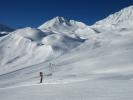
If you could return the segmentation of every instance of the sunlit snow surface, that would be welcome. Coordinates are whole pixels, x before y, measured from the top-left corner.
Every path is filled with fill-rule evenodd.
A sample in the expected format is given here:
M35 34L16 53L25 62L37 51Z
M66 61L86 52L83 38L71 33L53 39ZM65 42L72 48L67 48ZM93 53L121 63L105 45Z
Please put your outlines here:
M67 20L62 17L57 17L41 25L38 29L29 27L16 30L0 38L0 97L4 100L132 100L133 98L132 94L133 90L132 86L133 74L133 28L132 30L133 24L133 7L130 6L102 20L91 26L88 26L83 23L72 20ZM39 84L40 77L39 76L39 72L44 72L44 77L43 84Z
M133 94L132 96L133 90L132 86L133 82L131 81L124 81L118 80L116 81L112 80L108 81L100 80L93 80L89 81L86 81L76 82L65 84L60 83L58 84L51 84L33 85L25 86L10 88L0 89L0 96L2 99L3 100L132 100L133 98Z

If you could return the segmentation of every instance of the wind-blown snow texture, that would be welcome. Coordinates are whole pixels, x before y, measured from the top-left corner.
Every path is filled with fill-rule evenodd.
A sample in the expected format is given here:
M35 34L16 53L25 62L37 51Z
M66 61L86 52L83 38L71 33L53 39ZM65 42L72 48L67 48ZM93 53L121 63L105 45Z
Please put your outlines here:
M133 6L130 6L119 11L102 20L97 22L93 26L88 26L81 22L66 19L62 17L56 17L40 26L37 28L30 28L30 27L14 30L16 31L11 32L5 36L0 37L0 88L8 88L6 89L0 89L0 97L2 97L6 100L10 100L10 98L6 98L5 93L9 95L12 90L15 91L23 90L24 89L18 86L28 85L29 89L34 88L32 92L40 91L44 92L44 96L42 92L39 96L39 100L43 100L43 98L50 100L54 99L55 100L87 100L91 97L91 100L128 100L132 100L133 98L130 94L125 94L128 92L128 85L132 84L128 81L133 79L133 42ZM61 97L59 96L60 90L54 96L49 94L54 92L48 93L48 89L52 92L52 88L45 88L47 91L41 89L44 88L46 83L50 87L50 84L56 84L57 86L51 86L56 90L58 84L64 84L66 83L71 84L71 88L77 90L73 91L75 95L67 94L72 97L68 98L67 99L65 90L70 91L66 89L70 85L65 85L60 87L63 92ZM107 85L104 87L97 89L95 87L94 90L89 88L93 87L92 84L85 80L89 80L95 83L94 79L98 81L95 82L99 82L99 80L108 80L110 84L109 86ZM38 73L41 71L44 72L45 81L43 86L38 85L29 87L32 84L37 84L39 81L39 77ZM117 94L113 94L105 96L104 93L100 95L97 94L101 93L96 91L106 91L106 89L109 89L110 93L117 92L119 96L121 92L126 95L121 95L120 98L116 96ZM116 86L111 84L114 80L120 80L114 83L121 86L120 87L126 86L127 92L124 92L123 90L117 91L117 89L121 89ZM11 98L14 100L20 96L22 96L22 100L28 100L29 97L32 97L32 95L26 95L26 96L18 94L19 95ZM82 91L83 88L89 89L84 91L84 93L92 92L93 91L95 95L84 94L77 91ZM29 91L30 92L27 88L24 88L25 93ZM76 81L82 81L77 85ZM75 85L80 87L76 89ZM6 87L8 87L15 87L12 89ZM120 84L120 82L124 82L126 83ZM116 99L113 99L114 95L115 95ZM17 92L13 93L17 95ZM125 82L127 80L128 84ZM115 87L111 89L110 87ZM132 91L132 87L131 89L129 91ZM113 80L111 82L109 80ZM1 92L4 91L4 93Z

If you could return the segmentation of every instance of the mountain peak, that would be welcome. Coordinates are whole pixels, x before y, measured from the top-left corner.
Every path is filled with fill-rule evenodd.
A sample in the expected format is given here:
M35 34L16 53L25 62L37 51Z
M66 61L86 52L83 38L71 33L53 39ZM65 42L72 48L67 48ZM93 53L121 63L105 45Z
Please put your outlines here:
M127 27L128 24L128 26L131 25L132 27L133 23L132 25L133 21L133 5L128 7L127 7L115 13L110 15L104 19L100 21L96 22L95 26L96 25L113 26L118 27L116 26L121 27Z
M87 25L84 24L84 23L73 20L70 20L62 17L56 16L58 17L55 17L52 19L46 22L37 28L43 31L51 31L49 32L53 31L51 32L62 33L71 33L77 29L79 28L83 28L87 26Z
M56 22L62 23L68 21L68 20L63 17L58 16L52 19L52 20Z
M46 22L39 27L39 29L44 29L48 30L52 28L53 27L57 27L61 25L64 25L69 26L70 24L70 20L68 20L62 17L58 16L56 17L55 17L52 19Z

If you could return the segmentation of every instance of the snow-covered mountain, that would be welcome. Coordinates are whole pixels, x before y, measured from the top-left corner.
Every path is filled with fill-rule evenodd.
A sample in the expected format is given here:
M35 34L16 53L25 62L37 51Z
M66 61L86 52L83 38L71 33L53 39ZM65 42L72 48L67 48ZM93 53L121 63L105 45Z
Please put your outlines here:
M88 26L85 24L84 23L73 20L66 19L62 17L57 16L57 17L54 18L49 21L45 22L45 23L38 27L39 29L45 32L53 32L59 34L63 34L67 35L71 37L76 37L87 38L88 33L89 35L94 33L94 30L93 30Z
M132 36L133 30L132 28L133 24L133 7L131 6L121 10L121 11L117 12L102 20L97 22L93 25L89 26L81 22L66 19L62 17L56 17L51 20L46 22L42 25L37 28L31 28L29 27L21 29L18 29L10 33L0 40L0 80L5 80L0 82L0 86L5 86L10 85L28 83L26 82L36 83L38 80L37 76L40 71L44 72L47 78L45 78L48 82L53 80L54 81L57 79L61 80L66 79L80 78L95 79L133 79L132 75L133 67L133 61L132 63L133 55L133 34ZM53 76L49 77L49 73L52 73ZM3 79L3 77L8 77L8 79Z
M0 73L5 73L5 71L10 70L8 69L15 70L31 65L37 64L42 62L45 61L53 59L55 57L59 56L64 53L67 52L73 48L74 48L80 45L84 40L77 38L72 38L67 36L63 34L56 34L51 32L50 36L49 34L48 36L47 33L41 31L41 30L33 28L27 27L28 28L19 29L13 32L12 32L0 41L0 55L1 53L0 60L0 64L1 68L0 69Z
M1 24L0 25L0 37L5 35L8 34L8 33L13 31L14 29L11 28L5 25Z
M101 29L100 28L104 30L117 30L115 29L120 30L126 30L128 27L128 29L132 29L133 25L133 6L129 6L129 7L123 9L118 12L115 13L110 15L106 18L95 23L96 24L92 26L97 28Z
M88 25L83 24L85 23L75 21L73 20L66 19L62 17L57 16L57 17L54 18L49 21L48 21L40 26L38 28L45 31L51 31L61 33L69 33L69 34L73 33L76 29L80 28L84 28Z

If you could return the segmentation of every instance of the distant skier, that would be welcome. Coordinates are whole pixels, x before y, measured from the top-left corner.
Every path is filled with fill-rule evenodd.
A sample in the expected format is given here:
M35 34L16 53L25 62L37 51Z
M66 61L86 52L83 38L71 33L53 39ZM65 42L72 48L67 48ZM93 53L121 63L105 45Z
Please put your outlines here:
M43 79L43 72L40 72L40 83L42 83Z

